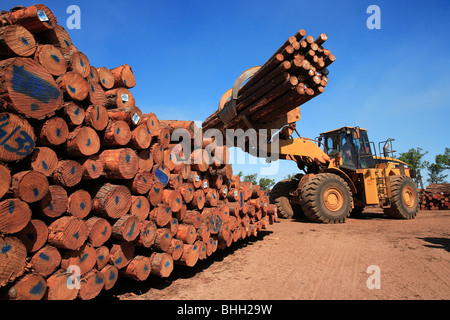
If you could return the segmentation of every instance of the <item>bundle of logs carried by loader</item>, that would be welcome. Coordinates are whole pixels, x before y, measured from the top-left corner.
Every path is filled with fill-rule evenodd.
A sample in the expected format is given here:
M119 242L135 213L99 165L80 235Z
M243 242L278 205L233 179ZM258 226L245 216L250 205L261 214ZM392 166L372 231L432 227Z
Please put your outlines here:
M88 58L73 45L67 31L58 24L52 12L44 4L28 7L17 7L0 13L0 285L11 299L91 299L114 286L120 276L143 280L151 276L168 277L176 265L190 266L241 239L256 235L276 220L276 208L270 204L259 186L239 180L227 162L227 148L217 148L211 153L206 151L213 141L197 141L195 123L188 121L162 121L153 113L144 113L136 106L130 89L135 86L134 73L127 64L111 69L91 66ZM183 152L170 138L176 128L185 128L192 138L193 151L187 158L195 161L180 164L172 157Z
M436 183L432 183L427 186L425 190L420 190L420 206L421 210L450 210L450 184L446 183L442 183L438 184Z
M222 131L226 129L249 128L249 123L260 125L272 123L290 111L296 108L322 93L327 85L329 72L327 67L335 61L335 56L327 49L323 48L323 44L327 39L327 35L323 33L317 38L307 34L305 30L301 29L287 40L248 80L243 86L237 89L236 96L224 94L219 109L208 117L202 124L203 130L214 128ZM221 120L220 111L226 108L232 101L235 105L234 117L225 121Z

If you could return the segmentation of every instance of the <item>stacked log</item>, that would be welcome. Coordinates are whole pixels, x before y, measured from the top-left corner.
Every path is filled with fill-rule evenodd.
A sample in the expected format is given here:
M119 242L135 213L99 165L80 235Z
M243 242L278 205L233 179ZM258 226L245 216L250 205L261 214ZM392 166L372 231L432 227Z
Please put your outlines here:
M315 39L310 35L306 35L306 31L302 29L287 40L249 79L243 86L237 89L236 100L227 98L232 98L230 89L223 97L219 109L208 117L202 124L204 130L213 128L221 130L242 128L243 129L249 128L248 122L256 125L270 123L313 98L322 93L327 85L329 72L327 68L335 60L335 56L329 50L324 48L323 44L327 39L327 35L322 33ZM222 121L218 111L228 107L232 102L235 106L235 114L234 118ZM244 122L243 117L249 120Z
M234 176L223 148L207 149L198 139L199 131L191 121L162 121L153 113L144 113L136 106L131 91L136 82L131 67L125 64L111 69L91 66L88 58L73 45L67 32L57 24L52 12L42 4L29 7L18 7L0 14L0 208L0 287L6 290L9 299L93 299L103 290L110 290L122 276L143 282L151 276L168 277L177 265L190 266L241 239L256 235L276 218L276 213L269 207L267 198L257 186L242 182ZM178 128L188 133L191 151L182 148L171 137ZM3 41L1 35L9 33L23 35L20 41ZM178 161L181 154L188 162Z
M439 184L433 183L427 186L425 190L423 190L420 193L421 200L420 205L421 210L450 210L450 184L444 183Z

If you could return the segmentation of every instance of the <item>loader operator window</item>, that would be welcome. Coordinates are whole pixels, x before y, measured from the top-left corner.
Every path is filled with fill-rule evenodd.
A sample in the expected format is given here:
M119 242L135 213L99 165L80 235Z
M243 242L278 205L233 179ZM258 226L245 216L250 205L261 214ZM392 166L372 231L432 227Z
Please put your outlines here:
M333 157L340 152L340 145L339 136L337 135L330 135L332 136L328 136L325 142L327 153L330 157Z
M373 158L372 153L368 139L367 132L363 130L360 130L360 132L359 136L355 135L354 134L353 140L359 160L359 168L364 168L362 169L370 168L374 167L374 162Z
M342 153L342 166L346 168L356 170L357 166L357 154L355 150L355 147L352 142L352 138L351 134L348 134L344 132L341 133Z

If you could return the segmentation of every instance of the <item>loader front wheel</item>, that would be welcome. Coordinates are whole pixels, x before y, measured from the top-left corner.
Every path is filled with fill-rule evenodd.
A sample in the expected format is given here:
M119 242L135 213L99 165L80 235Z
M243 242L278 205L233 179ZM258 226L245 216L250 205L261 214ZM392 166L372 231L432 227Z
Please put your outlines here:
M419 197L416 185L410 177L403 175L390 177L391 191L391 207L383 210L388 216L399 219L411 219L415 218L419 209Z
M337 175L329 173L322 173L313 176L306 182L302 189L301 196L302 210L306 217L312 221L326 223L343 223L350 213L352 200L350 189L345 181Z
M277 183L272 189L270 193L269 199L271 203L276 205L278 210L278 216L281 218L289 219L293 217L294 211L291 204L289 199L290 197L290 193L295 190L298 186L298 180L292 179L286 179Z

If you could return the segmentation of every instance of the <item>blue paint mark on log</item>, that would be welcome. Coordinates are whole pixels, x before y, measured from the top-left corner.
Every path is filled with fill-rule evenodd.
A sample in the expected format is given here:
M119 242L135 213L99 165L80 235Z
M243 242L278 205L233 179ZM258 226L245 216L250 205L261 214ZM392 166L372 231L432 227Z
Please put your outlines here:
M31 111L34 111L39 110L40 106L38 104L34 103L33 102L30 106Z
M148 271L149 269L148 265L146 264L144 264L144 269L143 267L144 271Z
M117 128L116 133L118 136L120 132L120 128Z
M142 205L142 201L140 198L136 206L136 207L140 209Z
M115 264L120 264L122 261L122 257L120 257L115 260Z
M82 59L80 59L80 63L81 67L84 67L84 63Z
M50 100L58 99L61 93L56 87L47 81L24 69L24 66L18 67L20 66L13 65L13 77L11 81L13 91L26 95L39 101L45 103L49 103Z
M91 83L90 88L91 86L91 91L94 92L95 92L95 89L93 85Z
M76 88L72 87L73 86L68 85L69 90L73 93L75 93L76 92Z
M93 171L95 172L96 171L96 167L93 163L92 166L91 166Z
M71 169L71 173L72 175L75 174L75 169L74 165Z
M53 207L54 209L52 201L49 201L48 206L51 211L53 211Z
M77 239L79 239L79 233L77 232L73 234L73 237Z
M91 145L91 140L92 139L88 138L86 145L89 146Z
M133 222L131 227L130 228L129 232L127 234L128 237L131 238L134 232L135 228L135 222Z
M116 277L116 276L115 272L111 271L109 275L108 280L111 281L115 279Z
M125 158L126 162L128 163L130 161L131 157L128 153Z
M97 122L99 120L100 116L100 110L98 105L96 109L97 111Z
M58 138L61 134L61 131L58 127L56 130L56 134Z
M91 73L90 71L90 76L93 80L94 76L92 72Z
M51 54L51 58L56 62L59 63L60 61L60 59L58 58L59 57L53 54Z
M66 40L64 40L64 44L65 43L67 47L70 47L70 43Z
M83 211L85 208L85 203L83 202L80 203L80 207Z
M166 261L164 265L166 268L170 266L170 265L169 261Z
M48 165L47 164L43 159L41 163L44 170L47 170L48 169Z
M78 109L77 107L74 112L75 115L79 115L80 111L79 107Z
M117 205L118 204L120 199L119 200L119 196L115 196L115 204Z
M50 258L47 254L43 253L40 253L39 256L39 258L43 260L48 261L50 260Z
M101 233L102 235L106 235L108 229L107 226L105 226L103 231Z
M88 258L89 254L87 253L83 254L80 258L80 262L82 262Z
M161 192L160 191L160 188L158 188L154 187L154 191L157 193Z
M24 37L21 37L21 41L26 45L30 45L29 44L28 40Z
M179 204L180 203L180 199L178 198L176 198L176 202Z
M102 284L103 282L103 278L101 276L97 275L96 274L95 283L96 284Z
M39 190L36 188L34 188L33 191L34 196L37 197L39 196Z
M169 234L167 233L166 232L164 236L166 239L169 238Z
M9 244L4 244L2 247L1 253L4 254L5 254L11 250L12 248L13 247Z
M45 289L45 287L41 281L39 281L36 285L31 288L29 292L32 295L38 295L42 294L42 293Z
M14 212L15 208L15 202L13 201L9 201L8 206L8 210L9 214L12 214Z
M169 213L171 209L168 207L165 209L166 213Z
M157 168L155 171L155 176L160 183L164 186L166 186L169 180L169 179L166 173L163 173L165 172L159 169L161 168Z
M104 255L100 255L96 258L99 260L103 260L104 259Z
M180 245L176 245L175 250L179 249L180 247Z
M102 82L104 85L106 81L104 80L106 79L102 79Z
M147 179L144 177L142 177L142 178L145 184L146 182L147 184Z

